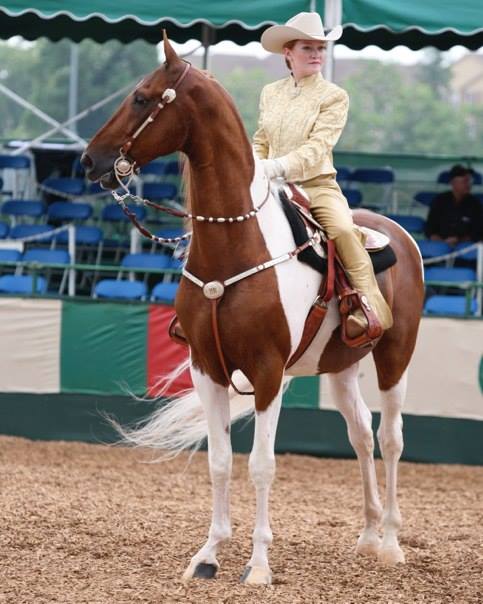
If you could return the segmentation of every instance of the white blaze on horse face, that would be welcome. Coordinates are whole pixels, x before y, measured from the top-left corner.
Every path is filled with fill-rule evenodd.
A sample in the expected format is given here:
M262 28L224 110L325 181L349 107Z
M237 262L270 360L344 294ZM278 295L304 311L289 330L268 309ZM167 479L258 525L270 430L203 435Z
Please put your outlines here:
M321 280L321 275L307 265L294 258L275 267L280 297L287 321L291 337L291 354L295 351L300 341L303 331L304 324L309 311L317 295ZM288 222L278 199L271 199L257 215L257 219L271 257L276 257L295 249L296 245ZM329 338L339 321L336 305L332 303L328 314L320 331L307 351L289 371L290 375L316 375L319 358ZM267 182L260 160L255 157L255 172L251 187L252 200L255 207L265 197Z

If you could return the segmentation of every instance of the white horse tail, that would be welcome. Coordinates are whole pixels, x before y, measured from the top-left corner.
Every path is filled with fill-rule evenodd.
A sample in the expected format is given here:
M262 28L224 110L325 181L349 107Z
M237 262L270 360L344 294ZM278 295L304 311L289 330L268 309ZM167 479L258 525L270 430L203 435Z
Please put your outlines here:
M114 420L109 420L121 437L120 443L138 447L146 447L163 450L161 459L174 457L182 451L189 449L195 451L199 449L207 435L207 424L203 408L199 397L193 388L182 392L175 397L168 398L164 403L149 416L128 427L122 426ZM230 387L230 411L231 423L254 412L254 396L238 395ZM188 359L180 365L172 372L160 380L156 387L160 399L166 399L166 395L173 383L191 364ZM238 388L243 391L252 389L250 383L240 372L236 372L234 376Z

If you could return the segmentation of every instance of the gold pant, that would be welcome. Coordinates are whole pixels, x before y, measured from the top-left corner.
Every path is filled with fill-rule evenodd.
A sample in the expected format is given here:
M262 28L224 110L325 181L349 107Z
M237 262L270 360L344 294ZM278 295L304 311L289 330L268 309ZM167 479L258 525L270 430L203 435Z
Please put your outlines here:
M323 175L301 183L310 200L311 211L314 217L326 231L329 238L334 241L337 252L344 266L352 286L367 297L380 322L383 329L389 329L392 324L392 313L380 291L375 277L370 257L364 247L364 236L354 223L348 203L335 179L335 175Z

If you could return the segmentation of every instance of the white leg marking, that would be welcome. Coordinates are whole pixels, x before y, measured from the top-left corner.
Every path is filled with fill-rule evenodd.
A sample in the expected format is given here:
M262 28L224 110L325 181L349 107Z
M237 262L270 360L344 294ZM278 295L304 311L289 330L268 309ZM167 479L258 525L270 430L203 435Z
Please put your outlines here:
M255 419L255 430L253 447L249 459L249 472L256 491L256 518L253 536L253 546L252 555L242 579L246 584L271 584L271 573L268 560L268 549L273 539L269 518L269 500L270 488L275 475L275 455L274 451L275 439L282 398L282 386L278 394L266 410L262 412L256 412Z
M401 409L406 395L407 375L407 370L397 385L387 391L381 391L381 421L377 434L386 472L386 496L383 520L383 540L379 555L380 562L389 565L405 562L404 554L398 543L398 532L401 526L401 516L397 500L397 472L398 464L403 448L402 420Z
M380 545L378 530L382 514L382 508L379 496L373 454L374 444L371 413L362 399L357 379L358 362L347 369L337 374L329 374L329 383L333 399L347 423L349 439L357 455L361 472L363 489L365 526L357 542L356 552L362 554L377 555Z
M192 559L183 576L185 582L193 577L199 564L207 564L219 568L219 564L216 557L219 546L231 537L231 529L229 507L229 484L232 466L232 452L230 438L230 406L228 394L228 389L215 384L211 379L192 368L191 373L193 382L202 402L206 416L208 428L208 454L213 497L212 519L207 542Z

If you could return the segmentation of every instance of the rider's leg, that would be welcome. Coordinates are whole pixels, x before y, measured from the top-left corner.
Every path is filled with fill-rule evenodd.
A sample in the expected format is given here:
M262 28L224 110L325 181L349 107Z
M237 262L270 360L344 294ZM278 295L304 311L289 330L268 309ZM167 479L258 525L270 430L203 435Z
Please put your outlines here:
M379 289L374 273L371 260L363 244L363 236L360 230L353 224L352 213L347 202L333 176L329 175L304 182L303 187L310 199L311 212L316 219L325 229L329 238L334 240L337 252L347 273L352 286L366 296L384 330L392 326L392 314L390 309ZM347 328L349 337L355 337L366 330L367 324L365 317L361 311L356 311L355 315L348 320Z

